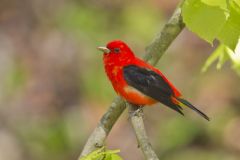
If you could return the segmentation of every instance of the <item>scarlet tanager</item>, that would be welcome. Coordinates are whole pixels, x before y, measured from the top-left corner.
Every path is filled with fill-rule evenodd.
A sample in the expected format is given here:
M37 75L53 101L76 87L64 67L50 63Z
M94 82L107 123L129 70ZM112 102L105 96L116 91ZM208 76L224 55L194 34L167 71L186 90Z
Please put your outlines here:
M114 89L117 93L119 95L129 102L136 105L141 106L154 104L160 102L181 114L184 115L182 111L182 107L186 106L190 108L207 120L209 120L209 117L199 110L189 102L182 97L182 95L172 84L161 72L161 71L140 59L136 57L132 51L127 44L119 40L115 40L108 43L106 47L98 47L99 50L103 51L103 60L106 73L108 77L111 82Z

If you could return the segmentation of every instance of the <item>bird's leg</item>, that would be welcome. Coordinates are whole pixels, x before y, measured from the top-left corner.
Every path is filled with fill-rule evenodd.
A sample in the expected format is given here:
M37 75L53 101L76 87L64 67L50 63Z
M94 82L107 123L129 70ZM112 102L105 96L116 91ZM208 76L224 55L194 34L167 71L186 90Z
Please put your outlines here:
M143 111L143 107L145 106L142 105L137 107L139 108L136 110L136 114L141 116L142 118L144 116Z
M130 107L129 105L129 116L128 120L135 121L137 120L135 119L139 119L143 118L142 119L144 118L143 109L143 105L139 105L131 104L129 102ZM140 144L138 140L137 144L138 143L137 147L140 148Z
M143 115L143 105L139 106L134 104L131 104L133 109L129 111L130 118L131 117L135 116L139 116L143 117L144 113Z

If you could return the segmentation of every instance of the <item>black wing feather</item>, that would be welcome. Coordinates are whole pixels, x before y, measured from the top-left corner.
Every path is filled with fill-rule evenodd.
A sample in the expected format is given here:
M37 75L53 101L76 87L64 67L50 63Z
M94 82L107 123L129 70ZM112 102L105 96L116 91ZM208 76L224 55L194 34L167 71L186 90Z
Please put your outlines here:
M181 110L182 108L178 105L174 104L171 99L171 96L173 96L173 91L167 82L160 75L153 71L145 68L139 67L135 65L128 65L123 68L123 74L124 78L128 84L129 85L140 91L150 97L166 105L167 106L183 115L183 114Z

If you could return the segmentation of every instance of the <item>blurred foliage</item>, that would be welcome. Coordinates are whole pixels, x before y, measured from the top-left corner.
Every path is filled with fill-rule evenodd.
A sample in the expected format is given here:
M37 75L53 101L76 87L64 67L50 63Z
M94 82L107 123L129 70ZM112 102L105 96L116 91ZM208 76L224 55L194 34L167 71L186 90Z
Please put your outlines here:
M26 126L20 129L20 132L23 139L33 155L39 157L38 159L45 159L45 155L48 155L49 160L50 159L58 159L62 156L58 154L60 153L58 152L66 152L70 146L69 137L68 137L65 124L61 121L57 121L56 123L50 124L40 124L37 126Z
M172 160L184 160L188 159L201 160L207 160L205 159L212 160L238 160L238 157L233 157L235 156L230 155L222 150L201 150L198 148L190 148L192 149L184 150L181 152L180 153L178 152L170 155L167 159ZM163 160L166 160L166 158L163 158Z
M158 133L159 137L157 139L159 140L159 144L162 151L161 152L163 153L168 150L173 149L180 148L192 143L195 139L197 137L201 137L200 133L201 134L202 134L204 129L201 125L202 124L196 125L196 122L187 120L182 118L183 117L178 117L167 122L164 125L160 126Z
M17 90L26 84L27 78L27 69L18 62L15 62L13 66L10 68L8 72L4 78L4 92L8 95L16 93Z
M113 1L55 0L51 1L45 0L27 0L23 1L13 0L2 0L0 8L0 116L0 159L15 160L61 160L77 158L88 136L115 95L110 83L105 76L102 61L102 55L96 50L96 46L101 46L113 39L121 39L127 42L138 56L142 56L145 47L168 19L176 5L178 1L153 0L149 1ZM162 159L168 160L181 159L206 159L210 160L221 159L238 159L240 148L237 140L240 135L239 126L240 105L239 96L240 92L239 85L239 78L230 72L228 68L224 66L225 62L230 61L234 70L239 71L239 51L235 50L234 54L228 48L235 43L234 39L226 39L229 44L222 40L222 44L216 49L206 62L204 69L209 71L202 75L198 72L207 56L213 50L210 46L196 38L189 31L184 31L173 43L158 65L166 76L179 88L184 91L185 96L211 117L211 121L207 123L193 113L189 112L185 117L181 117L163 107L150 107L145 120L147 124L149 136ZM123 116L118 122L108 138L107 146L121 149L120 155L124 159L138 160L142 159L132 129L128 126L127 117ZM201 5L196 7L205 6L205 9L213 8L224 17L213 18L217 20L223 18L227 27L235 26L235 16L228 11L223 15L221 10L229 9L224 0L200 0ZM220 74L208 68L217 60L217 67L222 69ZM108 151L112 159L121 159L115 153ZM207 38L217 38L207 32L201 31ZM204 21L200 25L213 24L209 16L208 21ZM238 3L233 3L231 6L236 8ZM191 14L195 15L194 9ZM224 5L219 6L219 2Z

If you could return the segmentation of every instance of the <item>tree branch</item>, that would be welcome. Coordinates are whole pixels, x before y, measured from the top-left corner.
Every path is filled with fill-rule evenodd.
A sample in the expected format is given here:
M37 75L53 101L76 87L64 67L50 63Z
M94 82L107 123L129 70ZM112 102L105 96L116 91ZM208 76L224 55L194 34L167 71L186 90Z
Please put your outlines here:
M175 39L185 26L185 25L182 20L181 11L181 6L184 0L178 5L178 6L174 12L170 19L164 26L160 33L157 34L157 35L150 44L146 48L146 55L144 56L144 60L153 65L156 65L159 60L168 48L169 46Z
M146 49L146 55L144 58L147 62L153 65L155 65L159 60L169 46L182 30L184 27L181 16L181 10L179 5L176 10L170 19L165 25L162 30L151 43ZM125 110L126 106L125 102L120 98L116 97L107 111L103 116L95 129L90 136L86 143L80 156L80 157L85 156L93 151L98 148L103 146L106 138L115 123L124 110Z
M138 106L130 104L127 105L129 109L129 114L132 125L135 132L138 143L138 145L141 149L144 155L146 160L159 160L156 154L153 149L148 137L145 130L143 119L143 109Z
M165 51L171 43L181 31L184 27L181 16L181 9L182 8L178 7L169 21L164 27L162 31L153 41L146 49L147 53L144 59L150 63L154 65L156 64L163 54ZM154 151L147 135L146 132L143 120L143 109L139 108L140 107L129 103L127 103L127 105L129 109L129 115L133 128L135 132L139 147L140 147L143 153L146 160L159 160L156 153ZM159 52L162 53L162 54L155 54Z
M97 126L92 133L88 139L79 158L79 160L82 156L86 156L87 155L98 148L100 148L104 146L104 144L105 140L109 133L112 127L115 123L126 107L126 103L120 97L116 97L113 101L111 105L103 116L99 122Z

